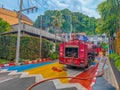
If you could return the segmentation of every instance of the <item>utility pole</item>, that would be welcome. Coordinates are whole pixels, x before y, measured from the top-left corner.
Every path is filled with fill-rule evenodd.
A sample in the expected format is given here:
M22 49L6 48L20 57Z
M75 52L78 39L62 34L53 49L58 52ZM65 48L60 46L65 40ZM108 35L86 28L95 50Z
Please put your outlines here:
M72 15L70 15L70 40L72 40Z
M17 41L16 54L16 59L15 57L16 61L15 59L16 64L18 64L20 59L20 44L21 30L21 23L22 11L27 11L32 10L33 12L34 8L35 8L37 12L37 7L35 7L35 6L30 8L24 9L22 9L23 1L24 0L20 0L20 10L18 12L18 16L19 14L18 19L18 25L19 23L18 30Z
M41 48L42 50L42 16L41 14L40 20L40 58L42 58L42 53L41 52L42 52Z
M23 0L20 0L20 10L18 14L19 15L18 20L19 25L18 28L18 32L17 39L17 43L16 56L16 64L18 64L20 57L19 59L20 49L20 41L21 29L21 20L22 12L22 8Z

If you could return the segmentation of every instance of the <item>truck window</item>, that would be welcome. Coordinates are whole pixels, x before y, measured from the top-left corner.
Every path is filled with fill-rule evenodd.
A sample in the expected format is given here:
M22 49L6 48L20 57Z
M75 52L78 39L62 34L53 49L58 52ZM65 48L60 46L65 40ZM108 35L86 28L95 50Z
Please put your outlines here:
M78 58L78 47L65 47L65 57L71 57Z

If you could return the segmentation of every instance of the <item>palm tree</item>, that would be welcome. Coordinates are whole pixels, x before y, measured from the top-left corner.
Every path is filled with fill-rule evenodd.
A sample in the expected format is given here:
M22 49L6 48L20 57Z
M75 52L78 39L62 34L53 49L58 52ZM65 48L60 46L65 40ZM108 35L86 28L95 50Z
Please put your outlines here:
M51 23L52 26L55 31L55 53L56 51L56 36L59 29L60 32L60 28L62 27L62 22L64 21L62 17L62 13L60 11L56 10L55 9L54 16L52 16L52 20L53 19Z
M113 33L118 30L119 26L120 18L119 19L120 15L120 10L119 12L120 8L120 5L119 0L108 0L104 2L100 4L99 3L98 10L100 13L102 17L103 23L104 21L103 26L107 26L105 29L107 28L109 31L109 33L112 37L113 35Z
M101 19L103 20L102 27L103 25L102 29L106 31L106 33L107 31L110 36L110 40L113 39L113 36L116 31L118 31L118 30L120 26L119 21L120 23L120 17L119 19L120 15L120 5L119 0L107 0L105 1L98 6L98 10L100 13L102 18ZM111 42L112 44L112 48L113 46L113 42Z

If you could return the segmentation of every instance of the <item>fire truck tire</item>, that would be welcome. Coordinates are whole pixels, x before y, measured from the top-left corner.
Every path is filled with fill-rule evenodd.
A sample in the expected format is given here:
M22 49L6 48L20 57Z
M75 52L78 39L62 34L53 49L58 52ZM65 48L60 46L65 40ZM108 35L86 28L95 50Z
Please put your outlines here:
M93 61L93 57L89 57L88 60L88 65L85 67L88 68L90 66L92 61Z
M89 68L90 65L89 62L85 68Z
M72 67L70 65L66 65L67 69L68 68Z

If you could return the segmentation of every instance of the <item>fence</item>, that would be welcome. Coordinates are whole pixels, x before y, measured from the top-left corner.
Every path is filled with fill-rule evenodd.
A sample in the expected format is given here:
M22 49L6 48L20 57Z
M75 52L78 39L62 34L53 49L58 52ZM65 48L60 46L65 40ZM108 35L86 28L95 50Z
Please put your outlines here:
M114 60L112 59L110 59L110 62L114 73L118 84L120 90L120 70L119 72L114 63Z

